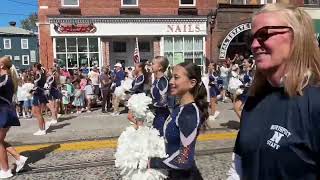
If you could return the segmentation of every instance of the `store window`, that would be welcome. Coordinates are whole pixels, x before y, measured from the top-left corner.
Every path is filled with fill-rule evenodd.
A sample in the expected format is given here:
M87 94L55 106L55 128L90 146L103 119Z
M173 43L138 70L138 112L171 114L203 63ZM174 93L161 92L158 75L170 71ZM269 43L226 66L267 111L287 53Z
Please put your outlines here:
M319 0L304 0L304 5L315 6L319 6L320 4Z
M191 62L196 64L200 66L203 66L204 56L203 37L184 36L186 37L165 37L164 40L164 54L168 59L171 65L175 65L180 63L183 62Z
M89 67L90 68L94 66L99 66L99 50L98 45L99 39L97 38L87 38L83 37L75 38L71 38L67 37L69 38L55 38L56 50L56 57L58 61L60 67L65 67L68 69L76 69L80 67L85 65Z
M122 52L126 52L126 42L113 42L113 52L120 52L118 53Z
M277 0L261 0L261 4L268 4L277 3Z
M63 6L79 6L79 0L63 0L61 1Z
M142 52L150 52L150 42L139 42L139 51Z
M138 0L122 0L121 3L122 1L122 6L138 6Z
M196 5L196 1L195 3L196 0L180 0L180 6L195 6Z

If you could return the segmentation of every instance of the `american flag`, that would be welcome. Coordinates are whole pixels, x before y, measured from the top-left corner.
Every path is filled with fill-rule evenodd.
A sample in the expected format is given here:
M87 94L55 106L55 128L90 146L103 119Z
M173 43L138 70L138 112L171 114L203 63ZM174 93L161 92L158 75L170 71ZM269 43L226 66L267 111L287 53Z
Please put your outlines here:
M140 61L139 47L138 43L138 39L136 36L136 44L134 53L133 58L134 64L141 62Z

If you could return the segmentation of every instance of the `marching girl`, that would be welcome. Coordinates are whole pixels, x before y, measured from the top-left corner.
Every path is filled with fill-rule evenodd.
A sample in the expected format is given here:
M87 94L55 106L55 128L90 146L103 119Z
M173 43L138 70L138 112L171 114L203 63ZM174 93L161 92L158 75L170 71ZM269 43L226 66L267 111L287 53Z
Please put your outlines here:
M237 90L235 99L234 104L234 110L239 119L240 119L242 109L248 96L247 95L249 88L251 85L253 78L253 73L252 69L253 65L253 60L251 59L244 59L243 64L243 73L241 77L241 79L243 84L242 87L241 85L239 90Z
M46 87L45 87L49 92L49 94L47 96L49 103L47 103L47 105L51 112L52 118L52 119L50 122L50 124L55 124L59 121L57 121L58 107L59 106L58 102L62 96L59 90L58 89L56 81L56 77L57 70L55 69L51 69L48 71L48 75L49 75L46 82Z
M169 83L167 78L164 74L164 73L167 69L169 62L167 58L162 56L157 56L153 59L152 66L152 71L154 74L155 79L153 82L151 89L151 94L153 101L155 116L153 123L153 127L159 131L160 132L160 136L163 136L163 128L165 121L170 114L170 112L168 106L168 91Z
M168 179L177 180L201 180L202 178L200 173L196 166L194 157L195 155L195 147L196 141L200 128L208 117L208 109L207 94L205 86L201 80L201 68L195 64L189 63L180 63L174 67L172 79L170 81L170 90L171 94L180 98L180 106L175 107L171 115L171 118L168 118L164 126L164 137L166 144L166 153L170 156L167 158L151 158L149 162L149 167L155 169L167 169L169 172Z
M49 123L46 125L45 121L42 114L46 104L48 103L47 98L45 94L44 86L46 82L46 73L41 64L37 63L33 65L33 71L35 74L35 79L34 84L33 95L32 106L33 104L32 110L33 114L36 118L38 120L39 130L32 135L45 135L46 133L46 129L48 129L50 125Z
M135 71L134 69L135 78L132 82L132 88L130 90L131 93L134 94L143 93L144 91L145 77L146 73L145 64L141 62L135 64Z
M11 169L9 169L7 152L13 156L16 160L16 166L17 164L16 172L18 172L22 169L26 162L27 158L17 153L15 149L8 143L5 140L6 135L11 126L21 126L15 109L13 105L12 100L14 94L17 90L17 75L11 61L8 57L2 57L0 60L0 163L1 169L0 174L0 178L8 178L13 176Z
M218 74L216 70L216 64L215 64L211 62L208 67L209 77L209 87L210 99L210 103L211 115L209 116L209 120L215 120L218 116L220 113L220 112L216 110L216 107L217 97L220 93L220 91L218 85Z

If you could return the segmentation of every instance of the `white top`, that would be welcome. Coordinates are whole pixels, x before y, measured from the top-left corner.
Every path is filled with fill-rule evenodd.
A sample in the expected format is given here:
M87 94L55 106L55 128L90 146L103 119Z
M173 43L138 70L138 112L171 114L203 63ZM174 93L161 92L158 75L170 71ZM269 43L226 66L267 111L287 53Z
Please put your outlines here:
M32 99L32 94L29 92L34 88L34 84L32 83L24 83L22 86L22 91L24 99L24 101Z
M100 74L98 72L90 71L88 75L88 78L92 81L92 85L99 85L99 76Z
M86 85L84 89L85 91L85 95L94 95L92 85Z
M228 71L229 73L230 69L223 66L221 66L220 69L220 76L223 77L227 77L228 75Z

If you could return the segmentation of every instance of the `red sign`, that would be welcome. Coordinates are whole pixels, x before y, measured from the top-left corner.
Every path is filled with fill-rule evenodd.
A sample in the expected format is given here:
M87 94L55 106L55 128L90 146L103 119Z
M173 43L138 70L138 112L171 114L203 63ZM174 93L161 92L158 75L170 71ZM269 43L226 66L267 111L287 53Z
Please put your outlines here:
M93 24L54 24L54 28L57 33L92 33L96 32L96 28L97 29Z

